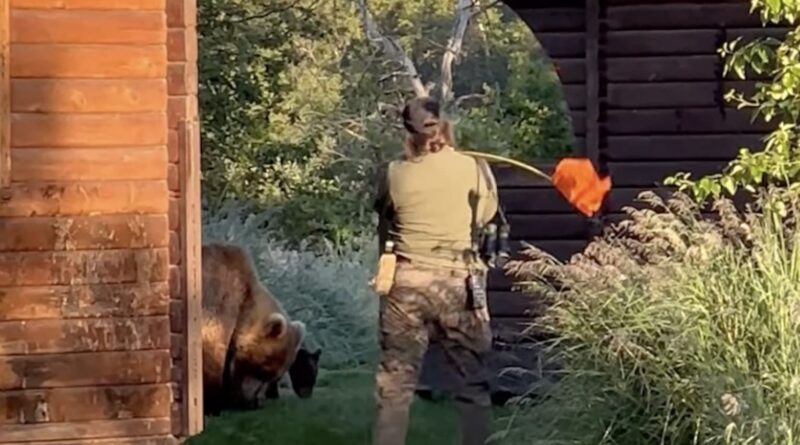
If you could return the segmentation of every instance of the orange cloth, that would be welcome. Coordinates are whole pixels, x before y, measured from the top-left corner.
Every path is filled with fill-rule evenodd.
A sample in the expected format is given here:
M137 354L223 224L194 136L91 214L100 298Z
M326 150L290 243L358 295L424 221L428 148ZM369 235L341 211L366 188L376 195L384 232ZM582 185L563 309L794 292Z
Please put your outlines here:
M585 215L591 217L599 210L607 193L611 188L611 181L610 177L600 178L590 160L581 158L564 158L557 165L552 180L554 186L575 208Z

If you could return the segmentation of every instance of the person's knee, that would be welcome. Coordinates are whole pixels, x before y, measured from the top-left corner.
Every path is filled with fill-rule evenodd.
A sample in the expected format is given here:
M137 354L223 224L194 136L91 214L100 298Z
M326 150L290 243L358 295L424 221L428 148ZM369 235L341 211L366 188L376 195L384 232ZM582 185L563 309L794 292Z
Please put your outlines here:
M394 363L381 365L378 371L376 379L376 397L383 405L403 405L410 404L413 396L417 381L417 374L413 365Z

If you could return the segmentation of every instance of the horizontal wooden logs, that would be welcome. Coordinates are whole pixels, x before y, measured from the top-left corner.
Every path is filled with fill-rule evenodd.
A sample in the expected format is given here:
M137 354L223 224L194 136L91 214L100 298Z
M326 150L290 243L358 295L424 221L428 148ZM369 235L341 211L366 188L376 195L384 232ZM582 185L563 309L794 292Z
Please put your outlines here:
M550 182L547 180L531 173L514 167L507 166L503 164L493 164L492 168L499 189L522 188L538 187L547 188L551 187ZM552 163L534 163L533 166L548 175L552 175L555 165Z
M89 439L145 436L169 434L171 430L170 418L159 418L157 419L135 419L109 420L75 423L47 423L23 425L8 425L0 426L0 438L12 442L50 441L68 439Z
M83 44L162 44L166 42L166 18L162 11L109 11L95 10L73 11L53 9L52 10L12 9L10 30L12 43Z
M166 75L166 49L164 45L144 45L138 46L110 45L53 45L31 44L11 44L11 77L16 78L89 78L93 79L112 78L124 78L128 79L151 78L163 79Z
M535 214L535 215L556 213L565 214L575 213L569 202L554 188L550 187L541 187L543 188L499 189L499 198L505 212L511 214Z
M571 110L585 110L587 97L586 90L584 85L564 85L562 88L564 100Z
M168 193L166 180L158 181L128 181L61 183L14 183L9 187L0 191L0 217L59 216L70 216L104 214L108 215L133 214L165 214L168 210Z
M698 162L676 161L674 162L608 162L608 168L615 187L644 187L661 185L666 177L682 172L691 173L693 178L718 173L727 165L728 161L714 161Z
M536 9L515 9L519 16L529 27L535 34L544 32L561 31L583 31L585 28L585 11L581 8L558 8Z
M161 349L169 349L169 320L167 316L148 317L104 319L12 321L0 322L0 355L25 355L79 352L127 351Z
M729 91L734 90L738 93L742 93L749 97L755 90L755 83L748 81L730 81L725 83L711 82L630 83L621 84L613 83L607 85L607 92L606 103L610 109L642 108L706 107L711 108L725 106L732 107L731 103L726 100L725 96Z
M607 147L603 148L603 153L610 161L655 161L672 160L679 161L732 159L737 155L740 149L745 147L753 151L758 151L764 147L764 134L722 134L720 135L682 135L632 136L613 136L607 138Z
M758 27L762 24L757 14L750 14L748 2L729 3L725 4L715 3L680 3L671 2L659 4L648 4L625 6L612 6L607 9L605 23L609 30L628 30L641 29L645 30L662 29Z
M715 81L720 77L722 70L722 61L719 55L685 55L683 56L649 57L625 58L607 58L606 63L606 69L605 76L609 82L651 82L674 81Z
M580 58L552 58L551 60L558 75L560 81L563 85L580 84L584 84L586 80L585 58Z
M24 113L121 113L164 112L167 94L166 80L160 79L118 80L32 79L13 79L11 83L12 93L11 104L13 112Z
M535 339L535 334L534 327L535 319L531 317L493 317L490 322L493 336L496 341L500 341L506 343L515 343L531 341Z
M167 247L169 239L167 215L116 215L112 216L82 217L56 217L0 218L0 251L38 251L83 250Z
M541 304L536 297L518 292L497 291L490 293L488 300L488 305L491 317L519 317L532 316L541 310Z
M68 440L25 442L20 442L8 443L4 445L177 445L181 443L174 435L156 435L154 436L149 436L122 438L98 439L84 439Z
M147 149L143 148L101 149L12 149L12 181L17 182L46 181L78 181L163 180L167 179L167 155L166 146Z
M585 54L585 36L584 32L539 32L535 36L548 56L554 58L582 58Z
M0 286L36 286L49 284L58 285L107 284L162 282L167 280L168 254L166 247L156 249L58 252L20 252L0 253Z
M69 147L74 148L151 146L166 146L167 140L166 126L167 122L166 113L160 112L150 113L109 114L58 114L14 113L11 117L12 128L11 141L12 147L26 147L49 148Z
M772 129L774 123L767 124L760 120L753 122L750 110L740 110L726 109L724 115L720 110L712 109L687 109L627 110L608 110L605 126L608 135L655 135L678 134L728 134L732 133L749 134L757 133L761 134Z
M508 215L508 219L511 226L511 231L510 238L514 240L541 240L584 239L590 234L590 227L586 219L580 214L576 213L572 214L519 215Z
M44 419L37 415L46 409L47 415L46 422L54 423L71 422L82 422L98 420L169 417L172 392L169 384L142 385L95 388L94 387L6 391L0 394L0 425L9 424L44 423Z
M55 388L101 385L128 385L162 383L169 383L171 363L169 350L155 350L151 351L139 351L62 354L0 357L0 390Z
M714 55L725 41L730 41L743 36L746 42L762 36L780 36L785 34L786 30L774 29L756 29L736 29L725 32L717 29L682 30L638 31L612 31L607 34L604 50L608 56L647 56L670 55Z
M160 316L169 314L170 291L168 282L104 285L80 285L0 287L0 321L87 318L150 316Z
M145 10L156 11L164 11L166 0L116 0L112 2L105 0L10 0L11 7L17 9L57 9L80 10L132 10L141 11Z

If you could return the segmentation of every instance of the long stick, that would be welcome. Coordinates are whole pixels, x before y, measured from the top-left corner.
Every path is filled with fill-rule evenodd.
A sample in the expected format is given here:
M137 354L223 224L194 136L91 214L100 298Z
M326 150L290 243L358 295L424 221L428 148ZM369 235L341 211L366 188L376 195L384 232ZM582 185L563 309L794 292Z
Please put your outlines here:
M547 180L547 181L552 182L552 177L538 169L525 163L497 155L479 152L469 151L461 151L461 153L471 156L508 164L515 166L527 171Z

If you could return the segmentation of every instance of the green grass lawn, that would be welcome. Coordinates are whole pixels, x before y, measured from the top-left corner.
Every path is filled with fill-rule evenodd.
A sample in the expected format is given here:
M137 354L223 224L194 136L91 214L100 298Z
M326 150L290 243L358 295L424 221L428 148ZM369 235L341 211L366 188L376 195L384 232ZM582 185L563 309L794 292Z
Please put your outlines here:
M187 443L191 445L254 444L287 445L369 445L371 424L375 412L373 397L373 372L361 371L321 372L314 396L306 400L297 399L289 390L283 390L280 400L268 401L262 410L238 413L226 413L219 417L207 419L205 431ZM408 440L409 445L455 445L457 440L457 418L451 404L430 402L417 398L412 406L412 417ZM499 408L495 413L497 430L502 430L507 423L504 419L511 411Z

